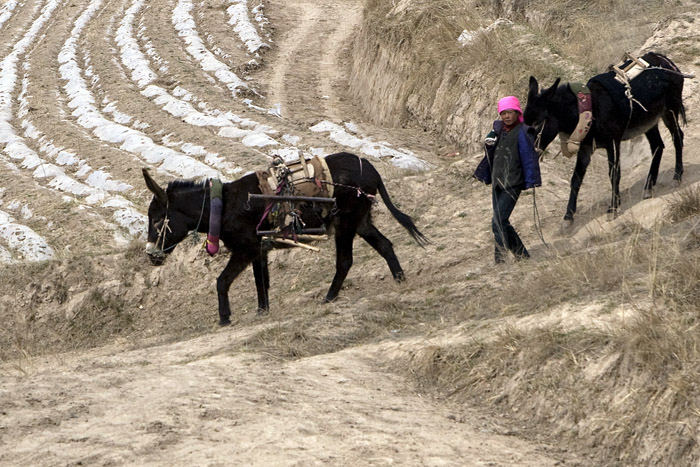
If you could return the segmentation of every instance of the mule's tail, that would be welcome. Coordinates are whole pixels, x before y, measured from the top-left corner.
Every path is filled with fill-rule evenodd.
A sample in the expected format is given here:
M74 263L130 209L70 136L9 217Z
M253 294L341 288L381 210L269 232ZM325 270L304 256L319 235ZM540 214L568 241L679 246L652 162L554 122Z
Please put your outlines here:
M419 246L423 247L430 243L429 239L418 230L411 217L401 211L393 204L381 178L379 180L378 189L383 201L395 219L404 227Z

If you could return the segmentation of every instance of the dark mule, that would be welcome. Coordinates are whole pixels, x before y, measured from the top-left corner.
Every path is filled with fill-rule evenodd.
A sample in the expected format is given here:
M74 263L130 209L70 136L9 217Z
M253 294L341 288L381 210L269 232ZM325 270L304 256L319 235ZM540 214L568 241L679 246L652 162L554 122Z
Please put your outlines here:
M620 178L619 154L621 141L645 134L651 148L653 158L644 188L644 197L649 198L656 182L664 146L658 127L658 121L662 119L672 135L676 156L674 178L679 184L683 173L682 153L683 143L683 133L680 127L680 119L685 123L685 110L682 100L684 76L672 61L663 55L649 52L642 57L651 66L630 81L632 101L625 93L626 87L614 79L616 73L612 71L593 77L587 84L591 93L593 108L593 121L590 131L580 145L575 168L571 181L570 196L564 220L564 226L571 226L576 210L577 196L595 147L604 147L607 151L612 192L608 213L614 217L620 204L619 182ZM525 123L535 127L542 134L538 145L542 149L546 148L560 132L564 142L573 131L578 121L577 100L568 83L560 86L559 77L551 87L540 92L537 80L531 76L527 104L524 114Z
M328 303L337 297L353 261L353 239L357 233L385 259L396 282L404 281L404 273L395 254L392 244L372 223L370 212L373 197L378 191L392 215L408 232L419 245L423 246L427 240L409 217L394 206L378 172L370 162L350 153L338 153L325 157L334 185L336 202L332 209L323 210L319 207L311 205L303 207L302 219L308 228L325 226L334 230L336 249L336 272L325 299ZM220 238L231 253L228 263L217 280L220 325L230 324L230 308L228 292L233 281L252 262L258 300L258 312L267 312L269 305L268 295L269 281L267 254L269 248L264 248L256 230L263 217L266 206L264 199L248 199L248 193L261 194L257 176L253 173L223 185L223 202ZM148 188L154 195L149 207L148 242L146 250L154 264L161 264L165 256L192 231L206 232L209 224L209 184L182 180L171 182L165 190L158 185L144 168L143 173ZM273 228L266 218L259 227L262 231Z

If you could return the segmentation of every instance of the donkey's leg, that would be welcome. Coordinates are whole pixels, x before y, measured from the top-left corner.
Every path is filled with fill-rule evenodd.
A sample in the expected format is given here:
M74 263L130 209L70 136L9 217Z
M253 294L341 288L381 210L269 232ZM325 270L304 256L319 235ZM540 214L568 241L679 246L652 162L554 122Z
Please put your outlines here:
M341 289L343 283L353 262L353 241L356 231L356 226L352 222L342 221L336 228L335 238L336 250L336 272L324 302L332 302L338 295Z
M591 159L592 146L588 145L581 145L577 154L577 159L575 169L570 182L570 195L565 216L564 217L563 227L565 228L570 227L573 223L574 215L577 208L577 197Z
M643 193L643 198L647 199L652 197L652 188L656 185L660 162L662 157L664 146L659 130L658 125L656 125L647 131L645 135L649 143L652 154L652 161L649 173L646 180Z
M232 254L226 266L217 279L217 290L219 307L220 325L226 325L230 324L230 316L231 314L228 293L231 285L237 276L250 264L254 257L246 254L237 253ZM244 248L239 251L245 251Z
M401 282L405 280L405 276L403 271L395 254L392 243L372 224L371 219L368 214L363 220L358 228L357 233L385 259L388 265L393 277L397 282Z
M682 154L684 141L684 134L680 127L677 114L667 110L662 117L665 124L669 130L672 136L674 145L676 158L675 163L674 175L673 179L679 184L681 183L684 170Z
M620 170L620 140L611 140L606 146L608 156L609 172L609 177L611 182L612 190L611 200L608 210L608 219L611 220L617 216L617 212L620 205L620 190L619 190L621 171Z
M253 270L257 292L258 300L258 307L257 314L261 315L269 313L269 273L267 252L263 251L259 258L253 261Z

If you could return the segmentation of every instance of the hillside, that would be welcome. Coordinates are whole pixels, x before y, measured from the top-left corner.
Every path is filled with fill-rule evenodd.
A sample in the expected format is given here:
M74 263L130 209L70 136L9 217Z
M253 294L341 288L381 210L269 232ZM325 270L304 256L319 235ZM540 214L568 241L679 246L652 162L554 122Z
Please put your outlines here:
M499 95L525 95L530 74L548 86L557 76L576 81L603 70L626 52L659 51L671 57L684 73L699 75L700 9L694 1L594 2L577 9L568 1L542 2L334 0L330 2L233 0L206 1L8 0L0 10L0 162L0 448L2 465L220 465L563 465L697 464L698 458L698 293L700 245L700 142L698 136L699 79L686 79L685 174L680 188L672 183L673 149L667 130L662 131L666 149L654 198L642 201L642 186L652 157L643 138L622 144L622 215L608 223L605 214L610 191L604 152L596 151L584 182L574 228L560 230L574 162L549 151L542 163L544 186L521 200L512 219L533 254L533 262L492 265L490 191L471 180ZM321 304L335 268L333 242L318 244L322 251L284 250L271 253L271 314L258 316L253 276L248 268L232 286L233 326L218 328L216 278L228 260L225 253L209 259L199 243L183 242L160 268L151 266L143 251L150 194L140 173L146 166L162 186L174 179L219 176L226 182L268 166L271 156L322 155L340 151L357 152L377 166L394 201L433 242L423 249L414 244L381 202L374 208L375 223L392 242L408 280L396 285L383 259L361 240L355 242L354 263L337 302ZM476 38L464 46L457 39L466 30ZM510 21L484 33L500 17Z

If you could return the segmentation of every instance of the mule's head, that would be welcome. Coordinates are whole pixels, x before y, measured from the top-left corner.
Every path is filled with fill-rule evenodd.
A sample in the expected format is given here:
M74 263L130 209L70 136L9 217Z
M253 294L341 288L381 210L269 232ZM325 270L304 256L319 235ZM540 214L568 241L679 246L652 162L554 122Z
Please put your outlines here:
M544 150L554 139L560 131L559 123L556 117L549 109L560 82L560 78L557 78L551 87L540 91L539 84L532 75L530 78L528 95L526 108L523 113L524 123L534 128L539 136L537 142L538 148Z
M147 187L154 195L148 209L148 227L146 251L153 265L161 265L177 244L187 236L188 232L187 224L188 220L184 214L178 208L177 204L170 201L168 192L158 185L145 168L142 171Z

